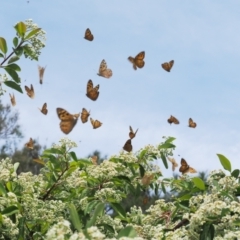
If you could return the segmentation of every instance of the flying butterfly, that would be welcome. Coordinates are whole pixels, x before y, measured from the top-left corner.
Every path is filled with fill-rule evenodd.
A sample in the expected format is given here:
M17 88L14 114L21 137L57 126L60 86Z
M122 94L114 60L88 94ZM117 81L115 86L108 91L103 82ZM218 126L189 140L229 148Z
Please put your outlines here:
M124 150L128 152L131 152L132 151L132 147L131 140L130 138L129 140L127 140L123 147Z
M168 120L167 119L168 123L172 124L172 123L176 124L180 124L179 123L178 119L171 115L169 119Z
M25 89L26 91L28 96L33 99L35 95L33 85L31 84L30 88L26 86L25 85Z
M174 158L172 158L168 157L168 159L172 164L172 171L175 171L175 168L178 167L178 163L176 162Z
M193 118L189 118L189 127L194 128L196 128L197 124L191 119Z
M93 129L99 128L102 124L101 122L97 120L92 120L94 119L90 118L91 123L93 127Z
M48 111L47 107L47 103L44 103L41 110L39 107L39 110L45 115L47 115Z
M182 158L181 161L181 168L180 166L179 170L182 174L189 173L196 173L197 171L193 168L188 165L185 159Z
M171 68L173 67L174 61L174 60L169 61L171 62L166 62L162 64L162 68L168 72L170 72Z
M129 135L130 139L132 139L136 136L138 129L135 131L135 134L134 132L131 126L129 127L130 129Z
M60 124L60 128L63 133L68 134L70 133L76 124L78 120L78 118L80 114L70 114L69 112L62 108L57 108L56 111L58 116L61 121Z
M99 95L99 91L98 91L100 86L98 85L94 87L93 88L93 84L92 80L89 80L87 84L87 91L86 96L92 100L94 101L97 100L97 99Z
M30 149L33 149L33 141L31 137L29 141L29 142L26 143L25 146L26 147Z
M98 165L98 157L96 156L92 156L92 160L91 158L93 164L96 165Z
M15 106L16 104L16 100L15 99L14 92L12 96L9 92L10 98L10 99L12 106Z
M107 65L105 60L103 59L100 65L99 69L99 73L96 74L105 78L109 78L113 75L112 70L107 68Z
M95 38L94 37L91 32L89 28L87 28L85 32L85 34L84 38L89 41L91 41Z
M144 60L143 60L145 56L145 51L143 51L141 52L134 57L136 58L134 58L130 56L129 55L128 59L133 65L133 67L136 71L138 66L138 68L143 68L145 64Z
M43 78L44 72L46 68L45 66L45 68L38 65L38 69L39 73L40 84L44 83L43 82Z
M89 114L90 116L90 110L89 112L84 108L83 107L81 115L81 119L82 123L86 123L88 120Z

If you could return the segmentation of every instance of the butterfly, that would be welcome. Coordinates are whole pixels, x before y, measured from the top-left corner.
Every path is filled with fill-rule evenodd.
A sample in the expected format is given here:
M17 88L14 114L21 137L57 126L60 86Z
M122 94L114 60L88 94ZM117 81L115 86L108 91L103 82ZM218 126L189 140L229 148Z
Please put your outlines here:
M26 143L25 146L26 147L30 149L33 149L33 141L31 137L29 141L29 142Z
M130 139L133 139L135 137L138 130L138 128L134 134L134 132L131 126L129 127L130 129L129 135Z
M179 170L182 174L189 173L187 172L192 173L196 173L197 171L188 165L185 159L182 158L181 161L181 168L180 166Z
M149 201L149 200L148 196L144 196L143 200L143 204L146 205Z
M178 167L178 163L176 162L174 158L172 158L168 157L168 159L172 164L172 171L175 171L175 168Z
M168 72L170 72L171 69L174 63L174 60L169 61L171 62L166 62L162 64L162 68Z
M142 67L146 64L145 63L143 60L145 56L145 51L143 51L141 52L134 57L136 58L130 57L132 56L128 57L128 59L132 64L133 62L133 67L136 71L138 66L138 68L144 68Z
M40 84L44 83L43 82L43 78L44 72L46 68L45 66L45 68L38 65L39 74Z
M192 118L189 118L189 127L194 128L198 125L194 122L193 122Z
M101 122L97 120L92 120L94 119L90 118L91 123L93 127L93 129L99 128L102 124Z
M10 98L10 99L12 106L15 106L16 104L16 102L14 94L11 96L11 94L9 92Z
M56 109L59 119L61 120L60 125L60 129L61 129L63 133L68 134L70 133L76 124L78 120L78 118L80 114L71 114L64 109L62 108L58 108Z
M142 184L146 186L150 184L154 176L154 174L150 174L150 175L145 174L141 180Z
M178 124L179 124L178 118L177 120L174 116L171 115L169 119L168 120L167 119L168 123L173 124L171 123Z
M92 100L94 101L97 100L97 99L99 95L99 91L98 91L100 86L98 85L93 88L93 84L92 80L89 80L87 84L87 91L86 96Z
M89 28L87 28L85 32L85 34L84 38L89 41L91 41L95 38L94 37L91 32Z
M25 89L27 93L27 94L30 98L34 98L35 94L34 93L34 89L32 83L30 88L26 86L25 85Z
M92 156L92 162L94 165L98 165L98 157L96 156Z
M81 119L82 123L86 123L88 120L88 118L90 114L90 112L89 112L84 108L83 107L81 115Z
M41 110L39 107L39 110L45 115L47 115L48 111L47 107L47 103L44 103Z
M130 138L129 140L127 140L123 147L124 150L128 152L131 152L132 151L132 147L131 140Z
M111 69L108 69L107 66L106 61L103 59L100 65L99 69L99 73L97 75L101 76L105 78L110 78L112 75L113 74Z

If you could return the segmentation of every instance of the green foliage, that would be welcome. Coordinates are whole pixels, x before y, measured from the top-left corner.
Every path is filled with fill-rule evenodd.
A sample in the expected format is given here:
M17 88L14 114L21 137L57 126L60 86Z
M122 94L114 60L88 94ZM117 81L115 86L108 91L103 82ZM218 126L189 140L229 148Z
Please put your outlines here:
M220 154L217 154L218 157L224 169L230 172L231 172L231 164L229 160L224 156Z

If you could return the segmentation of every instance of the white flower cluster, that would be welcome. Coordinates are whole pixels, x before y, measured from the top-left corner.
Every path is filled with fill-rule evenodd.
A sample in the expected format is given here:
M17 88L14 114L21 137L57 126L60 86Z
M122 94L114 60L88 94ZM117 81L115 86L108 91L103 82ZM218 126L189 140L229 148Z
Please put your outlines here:
M63 138L59 140L59 144L53 144L52 147L56 149L60 149L61 150L62 148L66 148L67 152L68 151L72 148L78 147L77 146L77 144L73 141L69 139L66 137Z
M5 158L7 159L3 159L1 160L0 169L0 180L6 181L6 182L10 180L11 178L11 180L15 179L17 175L14 169L14 167L12 163L11 164L11 159L9 158Z

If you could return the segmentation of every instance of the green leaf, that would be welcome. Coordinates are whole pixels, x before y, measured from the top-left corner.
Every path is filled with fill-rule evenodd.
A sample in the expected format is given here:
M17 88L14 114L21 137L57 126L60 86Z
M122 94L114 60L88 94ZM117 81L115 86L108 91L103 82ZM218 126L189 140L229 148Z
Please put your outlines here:
M5 67L5 68L9 68L15 71L21 71L21 69L17 64L13 63L14 64L10 64Z
M209 223L205 223L199 239L202 240L213 240L214 238L214 231L215 233L214 227L211 223L211 226Z
M21 93L23 93L22 89L21 89L20 85L19 85L13 81L5 81L4 84L9 87L14 89Z
M161 185L163 193L166 194L166 189L163 182L161 182Z
M195 186L201 190L205 190L205 185L204 181L200 178L199 177L195 177L193 178L192 179L193 183L194 181Z
M120 204L116 203L110 203L110 204L112 207L121 218L126 218L126 212L125 211Z
M60 155L64 153L60 150L55 148L52 148L44 150L43 154L60 154Z
M0 182L0 195L6 196L7 194L7 192L3 184Z
M143 177L145 173L145 171L144 167L140 164L139 165L140 176Z
M161 154L161 158L166 169L168 169L168 165L167 160L164 154L162 153L164 152L159 153Z
M21 163L18 162L14 163L14 171L16 172L20 164Z
M145 148L144 151L143 149L139 155L139 158L142 159L145 155L147 151Z
M5 71L9 74L16 83L20 83L20 79L16 71L11 68L7 67L4 67Z
M9 216L19 212L19 210L17 206L12 206L5 208L2 212L1 211L2 215L6 215Z
M169 143L175 140L177 138L171 137L169 137L165 142L165 143Z
M132 226L128 226L126 227L120 231L117 237L118 239L122 237L127 237L132 238L137 237L137 234L135 230Z
M95 211L94 211L93 215L89 221L87 222L86 227L88 228L92 226L94 226L95 223L98 216L102 215L104 210L104 203L99 203L96 207Z
M81 222L80 221L79 216L75 207L74 204L70 203L68 209L69 207L70 218L76 230L77 229L79 231L81 230L82 226Z
M13 38L13 43L14 47L17 47L18 43L18 38L16 37Z
M16 24L14 28L15 28L20 37L22 37L23 38L26 32L26 25L22 22L20 22Z
M20 240L24 240L25 238L24 232L25 230L25 224L24 226L25 221L25 217L21 217L19 220L18 229L19 229L19 233L17 239Z
M19 47L16 49L12 48L15 54L19 57L21 57L22 54L24 49L22 48L24 47Z
M236 170L232 171L231 176L235 177L237 179L239 176L240 170L238 169L234 169Z
M18 56L14 56L10 58L8 62L8 64L18 61L20 58Z
M69 153L75 162L76 161L78 160L76 155L75 152L72 151L70 152Z
M224 169L230 172L231 172L231 164L229 160L223 155L221 154L217 154L218 157Z
M25 40L30 38L41 30L41 28L38 28L33 30L29 33L28 34L25 38Z
M1 37L0 38L0 49L5 55L7 52L7 44L5 39Z
M177 147L173 144L166 142L167 143L163 143L163 144L158 146L158 149L164 149L173 148Z

